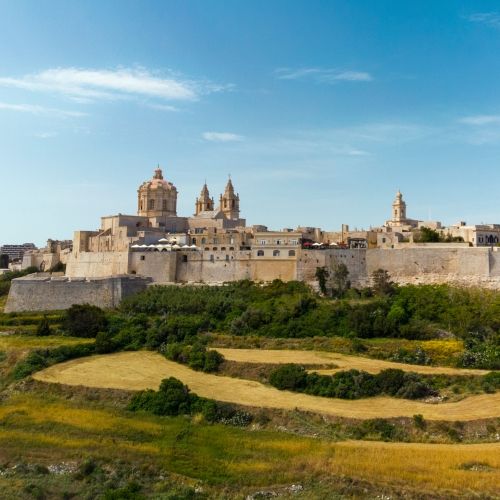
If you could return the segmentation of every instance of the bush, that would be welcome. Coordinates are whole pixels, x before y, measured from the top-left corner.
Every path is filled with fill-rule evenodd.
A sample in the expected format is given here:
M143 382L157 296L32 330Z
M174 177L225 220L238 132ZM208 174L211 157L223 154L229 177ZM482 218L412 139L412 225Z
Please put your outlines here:
M269 381L274 387L283 390L291 390L324 397L334 397L344 399L358 399L382 394L409 399L415 399L438 394L424 380L420 375L395 369L384 370L376 375L357 370L342 371L331 375L320 375L316 373L309 374L299 365L289 364L278 368L270 374Z
M52 333L49 322L46 316L44 316L37 326L36 335L39 336L48 336Z
M90 338L94 338L97 336L98 332L106 330L108 322L104 311L98 307L88 304L74 304L65 313L63 320L63 327L68 334L78 337Z
M187 365L194 370L208 372L214 372L218 371L220 364L224 361L224 357L219 352L212 350L208 350L203 344L199 343L192 345L174 342L163 347L162 351L167 358L168 359Z
M281 390L291 390L300 391L306 387L307 377L307 373L303 367L295 364L286 364L271 372L269 380L270 384Z

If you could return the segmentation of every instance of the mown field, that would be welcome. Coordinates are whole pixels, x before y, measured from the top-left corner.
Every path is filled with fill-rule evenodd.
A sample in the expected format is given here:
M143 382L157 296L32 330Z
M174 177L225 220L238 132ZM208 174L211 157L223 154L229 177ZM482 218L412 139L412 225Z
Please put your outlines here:
M386 397L369 398L353 401L333 399L281 391L254 381L209 374L193 370L181 364L169 361L159 354L145 351L139 351L89 357L55 365L33 375L35 379L44 382L128 390L158 389L161 381L168 377L174 377L180 380L200 396L226 402L255 407L262 407L292 410L296 408L303 410L350 418L362 419L410 417L418 413L428 420L466 421L500 416L500 392L469 397L455 403L430 404L419 401L402 400Z

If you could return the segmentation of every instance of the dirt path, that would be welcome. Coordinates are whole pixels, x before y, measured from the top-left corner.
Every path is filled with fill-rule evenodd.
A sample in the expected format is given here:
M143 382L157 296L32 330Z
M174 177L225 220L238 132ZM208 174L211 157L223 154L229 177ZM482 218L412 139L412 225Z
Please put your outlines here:
M375 418L408 417L419 414L430 420L471 420L496 417L500 416L500 393L472 396L458 402L436 405L400 399L381 397L352 401L319 397L279 390L253 381L213 375L194 371L185 366L169 361L159 354L146 351L139 351L89 357L55 365L35 374L34 378L40 381L73 385L83 385L91 387L137 390L149 388L157 389L162 379L171 376L176 377L189 386L192 391L203 397L250 406L283 409L298 409L344 417L364 419Z
M334 364L338 368L314 370L319 373L330 374L340 371L353 368L366 371L370 373L377 373L384 369L393 368L425 374L472 375L483 375L489 372L485 370L465 369L427 366L399 363L337 353L317 351L283 350L248 349L218 348L213 348L221 353L227 360L241 362L260 363L264 364L271 363L275 364L288 363L293 363L309 365L319 364L317 365Z

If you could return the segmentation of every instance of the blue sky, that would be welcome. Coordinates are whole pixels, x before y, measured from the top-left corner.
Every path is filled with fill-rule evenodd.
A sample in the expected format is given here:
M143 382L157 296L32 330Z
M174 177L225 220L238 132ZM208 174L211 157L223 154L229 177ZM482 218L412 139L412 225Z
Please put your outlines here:
M274 229L308 224L335 231L343 222L359 228L380 225L390 216L390 204L398 187L406 195L409 217L456 222L500 222L500 57L500 3L476 1L333 0L325 1L259 0L245 1L0 1L0 243L32 241L40 245L48 238L71 238L75 229L97 229L100 215L136 212L136 187L151 175L158 162L179 191L178 214L190 215L205 178L214 198L222 191L229 173L241 198L242 214L249 224L265 224Z

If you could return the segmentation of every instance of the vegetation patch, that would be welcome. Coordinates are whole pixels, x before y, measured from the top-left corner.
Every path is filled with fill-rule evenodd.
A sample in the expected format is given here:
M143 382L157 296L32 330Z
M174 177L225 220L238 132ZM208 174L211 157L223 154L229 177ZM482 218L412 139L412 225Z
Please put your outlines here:
M301 365L288 364L278 368L270 374L269 381L274 387L283 390L290 390L319 396L346 399L359 399L383 394L395 397L409 399L417 399L432 396L437 396L437 392L418 374L400 370L390 369L384 370L375 375L363 371L353 370L338 372L330 376L308 373Z

